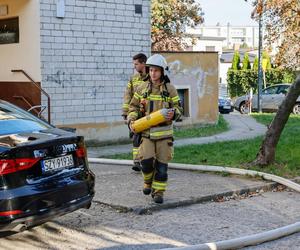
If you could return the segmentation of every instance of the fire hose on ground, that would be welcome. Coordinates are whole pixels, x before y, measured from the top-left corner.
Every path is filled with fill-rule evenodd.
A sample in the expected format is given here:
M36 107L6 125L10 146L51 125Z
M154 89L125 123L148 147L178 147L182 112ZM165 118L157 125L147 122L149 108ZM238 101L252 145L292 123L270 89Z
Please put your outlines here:
M300 220L299 222L275 229L259 233L238 238L201 244L197 245L183 247L167 248L162 250L169 250L173 249L182 250L211 250L236 249L244 247L253 245L257 245L265 242L275 240L295 233L300 232ZM253 176L254 177L259 176L266 180L273 181L283 185L300 193L300 185L294 182L284 178L274 175L257 171L226 167L216 166L210 166L196 165L186 164L170 163L168 168L172 169L194 171L216 172L220 172L232 174ZM118 160L98 158L89 158L89 162L98 164L119 165L123 165L128 166L132 165L132 160Z

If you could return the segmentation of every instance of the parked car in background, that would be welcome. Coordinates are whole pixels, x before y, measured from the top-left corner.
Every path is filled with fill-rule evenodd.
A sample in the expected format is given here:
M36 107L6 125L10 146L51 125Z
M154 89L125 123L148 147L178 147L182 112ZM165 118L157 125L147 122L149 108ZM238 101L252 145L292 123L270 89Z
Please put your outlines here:
M220 96L218 100L218 104L219 112L222 114L227 114L233 111L234 110L231 99L230 98L225 96L221 96L221 98Z
M264 112L276 112L278 109L280 105L285 98L291 84L287 84L283 83L284 84L278 84L270 86L262 90L261 100L262 110ZM234 104L234 108L240 112L240 113L244 114L249 112L249 95L244 95L242 96L237 98ZM293 108L293 113L299 115L300 115L300 98L299 96ZM258 109L257 94L254 94L252 100L252 111L257 111Z
M0 231L19 231L40 224L53 218L71 212L80 208L89 208L94 195L95 178L88 166L84 138L73 133L59 129L23 110L7 102L0 100Z

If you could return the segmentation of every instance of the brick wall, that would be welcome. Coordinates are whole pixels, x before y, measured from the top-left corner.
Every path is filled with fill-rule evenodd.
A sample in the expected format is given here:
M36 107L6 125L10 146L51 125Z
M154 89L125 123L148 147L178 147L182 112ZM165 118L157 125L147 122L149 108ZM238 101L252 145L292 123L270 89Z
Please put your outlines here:
M42 87L50 94L52 102L52 124L63 125L93 123L112 123L121 120L120 116L123 93L129 77L133 72L132 65L132 56L140 51L150 55L150 0L65 0L65 18L56 18L56 1L50 0L40 0L41 20L41 51ZM143 13L135 15L135 4L141 4Z

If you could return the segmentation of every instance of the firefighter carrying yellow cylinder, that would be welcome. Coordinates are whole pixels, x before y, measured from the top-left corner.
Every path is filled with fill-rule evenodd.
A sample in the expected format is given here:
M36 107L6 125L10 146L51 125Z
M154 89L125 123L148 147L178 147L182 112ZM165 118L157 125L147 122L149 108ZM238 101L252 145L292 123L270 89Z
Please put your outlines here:
M132 123L132 129L133 129L135 133L139 133L148 129L152 127L160 124L167 121L167 115L169 111L169 109L164 108L150 114L137 120Z

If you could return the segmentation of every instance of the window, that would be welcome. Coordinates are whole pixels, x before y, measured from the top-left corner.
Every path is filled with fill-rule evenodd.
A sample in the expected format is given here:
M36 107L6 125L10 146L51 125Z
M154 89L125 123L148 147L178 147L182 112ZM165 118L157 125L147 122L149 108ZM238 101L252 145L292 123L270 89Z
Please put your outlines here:
M18 18L0 19L0 44L4 44L19 43L19 18L17 17Z
M142 5L138 4L135 4L135 14L142 14Z
M189 115L189 90L187 89L177 89L178 95L180 99L182 108L183 108L183 116L188 117L189 117L190 113Z
M208 46L204 47L207 48L204 50L209 51L215 51L215 46Z
M279 86L277 94L282 94L286 95L288 92L290 86L286 85L283 85Z
M264 90L263 93L264 94L269 95L276 94L278 89L278 86L274 86L276 87L270 87Z
M0 103L0 128L1 126L0 136L3 135L10 134L14 134L26 132L30 132L38 130L45 130L51 128L51 126L43 121L39 119L27 112L19 108L9 104Z
M36 131L45 130L50 128L41 123L35 122L37 121L27 120L15 119L11 119L9 120L0 120L1 131L0 132L0 136L3 135L13 134L29 132Z

